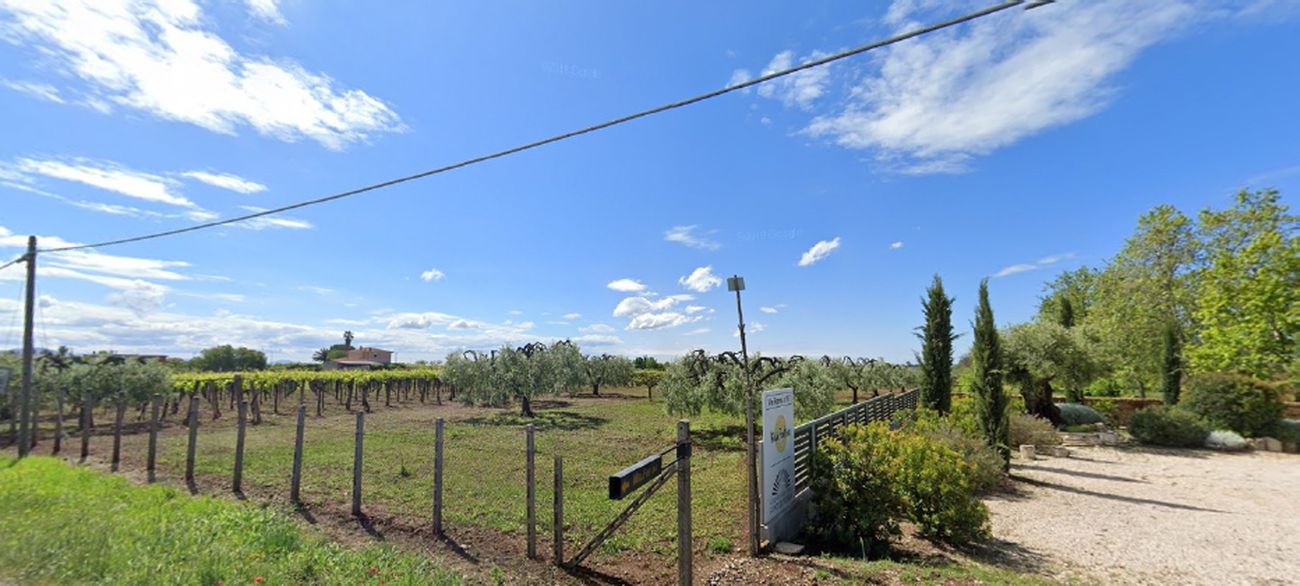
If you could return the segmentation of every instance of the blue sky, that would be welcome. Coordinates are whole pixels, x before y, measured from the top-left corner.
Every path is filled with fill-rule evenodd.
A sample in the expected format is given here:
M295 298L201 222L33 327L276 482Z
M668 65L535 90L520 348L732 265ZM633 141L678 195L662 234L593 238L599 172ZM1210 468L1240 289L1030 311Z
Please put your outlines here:
M1065 0L1031 12L1016 10L715 100L523 154L262 221L125 246L40 258L37 345L189 355L208 345L230 342L264 349L274 359L303 359L350 328L360 343L393 349L402 360L440 358L451 350L572 337L588 351L670 356L693 348L734 349L735 304L720 278L743 274L751 348L767 353L846 354L911 359L922 291L936 272L954 296L957 329L968 331L978 281L988 276L999 323L1029 319L1044 281L1058 271L1101 262L1119 249L1142 210L1167 202L1189 211L1227 204L1237 188L1275 186L1288 202L1300 185L1300 19L1300 3L1288 1ZM805 3L314 3L295 0L0 2L0 254L17 257L29 233L48 246L113 239L268 208L446 164L688 96L956 14L980 3L895 0L891 4ZM21 269L0 271L0 348L17 346Z

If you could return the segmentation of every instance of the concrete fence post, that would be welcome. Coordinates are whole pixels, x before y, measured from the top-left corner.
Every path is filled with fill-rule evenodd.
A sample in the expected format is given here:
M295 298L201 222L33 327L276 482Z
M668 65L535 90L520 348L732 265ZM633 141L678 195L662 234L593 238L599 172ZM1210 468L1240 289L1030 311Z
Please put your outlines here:
M688 586L693 583L693 551L691 497L691 448L689 421L681 420L678 424L677 434L678 514L678 584Z
M149 483L153 483L156 479L156 466L157 436L159 427L160 409L160 404L161 398L159 394L154 394L151 398L151 417L149 431L147 462L146 464L147 472L147 479Z
M444 441L444 418L437 418L435 422L435 444L434 467L433 505L432 518L434 536L443 536L442 512L443 504L443 477L444 455L443 451Z
M563 503L563 461L561 456L556 455L554 459L553 521L553 563L557 566L564 566L564 526Z
M246 426L248 403L241 397L238 404L236 440L232 484L232 491L237 494L242 493L242 472L246 432Z
M301 504L300 492L301 476L306 410L306 405L300 402L297 415L295 440L291 478L290 496L290 500L293 504L297 505Z
M118 400L115 405L115 414L113 428L113 443L110 470L116 472L120 465L121 448L121 440L123 421L126 409L126 403L122 400Z
M356 411L356 426L354 447L353 483L351 497L351 511L354 516L362 515L361 506L362 472L363 458L364 416L364 411Z
M527 558L532 559L536 558L536 545L535 468L535 425L530 423L526 428L526 483L527 505Z

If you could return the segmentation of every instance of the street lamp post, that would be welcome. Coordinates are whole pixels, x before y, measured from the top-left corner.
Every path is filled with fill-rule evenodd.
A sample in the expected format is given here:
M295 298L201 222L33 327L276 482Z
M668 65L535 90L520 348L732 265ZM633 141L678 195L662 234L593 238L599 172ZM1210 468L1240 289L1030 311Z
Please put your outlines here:
M741 292L745 287L744 279L736 274L727 279L728 290L736 293L739 334L742 352L742 369L747 395L745 415L746 419L746 460L748 493L747 504L748 534L748 549L751 556L757 555L759 551L759 532L757 468L755 439L754 392L749 365L741 299Z

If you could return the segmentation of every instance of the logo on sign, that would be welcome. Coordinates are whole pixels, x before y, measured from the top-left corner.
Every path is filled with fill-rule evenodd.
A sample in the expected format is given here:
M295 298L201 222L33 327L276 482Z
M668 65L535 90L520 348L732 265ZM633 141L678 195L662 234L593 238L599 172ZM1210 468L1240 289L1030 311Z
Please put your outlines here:
M769 439L779 453L784 453L786 447L791 434L788 423L783 415L778 415L775 424L774 429L769 432Z

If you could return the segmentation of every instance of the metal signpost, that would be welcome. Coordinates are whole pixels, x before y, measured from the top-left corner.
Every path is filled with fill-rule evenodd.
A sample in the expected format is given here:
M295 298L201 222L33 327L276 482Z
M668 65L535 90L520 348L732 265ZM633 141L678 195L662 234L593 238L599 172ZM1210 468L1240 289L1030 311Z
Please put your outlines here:
M740 291L745 290L745 282L742 276L734 275L727 279L728 290L736 293L739 335L741 343L742 357L742 368L746 389L746 456L748 497L747 495L748 550L752 557L759 553L759 524L758 511L757 460L755 437L754 392L749 365Z

